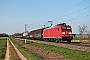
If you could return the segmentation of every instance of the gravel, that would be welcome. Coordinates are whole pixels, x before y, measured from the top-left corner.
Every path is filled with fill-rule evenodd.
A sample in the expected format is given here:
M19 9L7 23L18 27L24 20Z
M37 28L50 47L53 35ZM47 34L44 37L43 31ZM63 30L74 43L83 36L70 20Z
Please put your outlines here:
M61 43L49 42L36 40L28 40L31 41L39 43L48 44L61 47L68 48L70 49L83 51L90 52L90 47L81 46L75 45L77 44L74 45Z

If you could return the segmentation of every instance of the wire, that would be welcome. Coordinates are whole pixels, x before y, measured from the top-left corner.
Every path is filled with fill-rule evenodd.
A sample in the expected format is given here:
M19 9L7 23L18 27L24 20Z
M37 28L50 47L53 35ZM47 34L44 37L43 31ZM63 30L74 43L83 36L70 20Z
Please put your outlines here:
M86 7L77 11L71 13L60 17L55 19L53 19L53 21L64 17L71 15L84 10L90 8L90 6L89 6L87 7Z
M52 16L52 17L56 15L61 15L62 12L65 12L72 8L75 8L73 7L77 6L82 3L86 1L87 0L82 0L84 1L81 1L78 3L64 10L59 13L61 14L56 14Z
M56 14L52 16L53 17L57 15L61 15L61 13L65 12L65 15L60 17L52 20L53 21L57 20L57 19L65 18L66 17L81 11L83 11L87 9L90 8L90 6L86 7L86 4L84 8L71 13L72 13L66 14L66 11L70 10L70 9L74 8L74 7L79 5L83 3L86 3L87 4L87 1L86 0L84 0L60 12L60 14ZM44 26L44 25L47 25L47 22L44 23L44 24L41 24L41 26L43 25ZM79 19L80 17L79 16L76 16L76 19ZM71 20L75 20L75 18ZM79 18L77 18L77 17L79 17ZM90 1L88 0L88 1ZM87 16L87 15L86 15Z
M75 19L72 20L74 20L78 19L83 18L90 16L90 15L84 15L86 16L79 17Z

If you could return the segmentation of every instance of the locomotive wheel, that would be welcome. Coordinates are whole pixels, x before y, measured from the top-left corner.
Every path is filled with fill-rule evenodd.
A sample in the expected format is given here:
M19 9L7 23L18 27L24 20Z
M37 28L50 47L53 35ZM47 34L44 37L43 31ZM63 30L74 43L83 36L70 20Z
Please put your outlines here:
M51 37L50 41L53 42L53 39Z
M56 39L55 42L59 43L59 39Z
M70 44L71 42L71 40L68 40L67 43Z
M59 43L61 43L61 39L60 38Z

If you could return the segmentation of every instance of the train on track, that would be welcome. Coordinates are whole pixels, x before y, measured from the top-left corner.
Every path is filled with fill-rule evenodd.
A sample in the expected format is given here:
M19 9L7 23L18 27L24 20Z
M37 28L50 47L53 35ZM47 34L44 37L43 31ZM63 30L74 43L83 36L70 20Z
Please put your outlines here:
M66 23L61 23L63 24L57 24L56 26L52 27L44 28L31 31L30 32L30 39L35 39L42 40L46 40L56 42L67 41L67 43L70 43L73 38L72 31L72 29L70 25L66 25Z
M72 31L72 27L70 25L66 25L66 23L60 23L62 24L58 24L53 27L48 27L35 30L29 32L29 33L26 37L23 33L24 36L21 37L26 38L27 38L35 40L41 40L45 41L46 40L56 42L67 41L67 43L70 43L73 38Z

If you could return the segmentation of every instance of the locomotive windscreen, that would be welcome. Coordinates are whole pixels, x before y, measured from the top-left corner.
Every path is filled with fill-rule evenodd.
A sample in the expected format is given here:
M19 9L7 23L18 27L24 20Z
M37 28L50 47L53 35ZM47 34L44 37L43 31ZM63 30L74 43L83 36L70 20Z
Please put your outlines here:
M62 27L62 30L71 30L71 27L67 27L66 26Z

